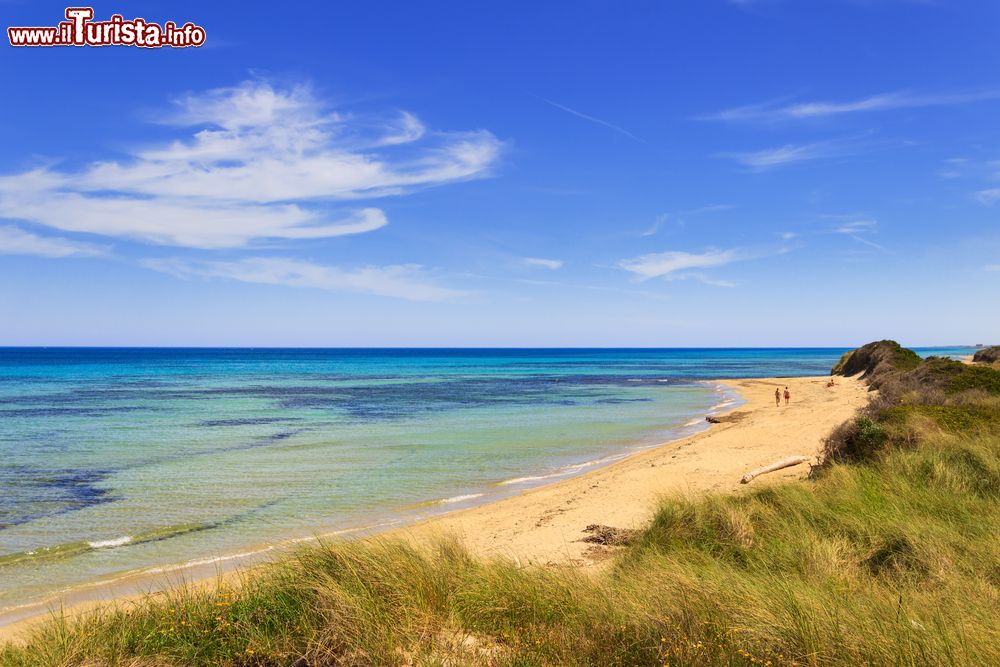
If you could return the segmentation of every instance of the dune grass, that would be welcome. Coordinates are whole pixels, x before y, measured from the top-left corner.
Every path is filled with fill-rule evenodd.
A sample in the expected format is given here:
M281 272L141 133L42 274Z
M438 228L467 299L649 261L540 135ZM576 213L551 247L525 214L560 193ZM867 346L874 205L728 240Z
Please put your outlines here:
M875 453L855 458L843 456L816 470L810 480L736 494L666 500L641 538L623 549L607 569L594 573L572 568L519 567L511 561L478 561L450 540L424 550L396 541L329 543L308 547L234 588L176 590L125 609L101 611L75 620L57 619L39 628L26 644L0 651L2 665L861 665L1000 665L1000 400L980 386L947 392L900 382L906 391L867 413L864 441Z

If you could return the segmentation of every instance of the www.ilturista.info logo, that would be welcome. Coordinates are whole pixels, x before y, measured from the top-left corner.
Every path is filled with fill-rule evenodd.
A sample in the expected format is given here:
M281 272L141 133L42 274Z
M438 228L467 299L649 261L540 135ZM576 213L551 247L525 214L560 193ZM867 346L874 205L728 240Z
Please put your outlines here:
M11 46L23 47L84 46L133 46L145 48L173 47L178 48L203 46L207 33L204 28L188 22L179 27L173 20L161 25L148 22L144 18L125 19L119 14L112 15L108 21L93 21L94 12L92 7L70 7L65 10L66 21L61 21L56 27L9 27L7 31Z

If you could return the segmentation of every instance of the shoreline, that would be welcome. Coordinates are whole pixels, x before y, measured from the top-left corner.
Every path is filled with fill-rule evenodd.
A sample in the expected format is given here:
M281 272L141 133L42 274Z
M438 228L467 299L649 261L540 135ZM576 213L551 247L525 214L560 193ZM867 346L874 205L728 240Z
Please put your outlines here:
M522 477L498 480L471 492L404 505L383 513L372 514L367 519L336 527L329 526L310 533L293 534L275 540L250 544L236 551L159 564L113 573L51 592L40 598L0 608L0 643L4 640L8 630L60 610L79 612L117 601L130 601L149 595L157 595L171 588L227 580L234 575L266 565L304 543L323 540L368 539L395 533L454 514L494 504L539 488L560 483L618 463L639 453L685 439L712 427L705 417L723 414L744 403L739 392L723 380L706 379L697 381L717 394L716 402L691 420L665 429L659 439L651 439L641 444L622 445L607 450L594 459L587 459L556 468L542 469Z
M867 402L867 387L857 379L843 378L835 389L825 388L826 376L784 378L758 378L709 381L727 387L727 394L735 393L736 401L707 413L723 420L695 433L631 451L602 465L466 507L441 499L430 502L444 511L429 517L412 517L413 523L392 522L263 545L252 553L221 557L199 567L183 563L153 572L127 573L113 580L94 583L9 610L0 617L0 642L15 640L18 635L59 612L69 615L83 613L105 605L128 603L179 585L210 585L234 579L268 561L254 556L279 554L307 541L342 538L349 533L356 539L401 538L421 543L455 534L472 553L485 557L505 556L532 564L565 564L590 567L607 559L609 549L582 542L583 528L594 523L622 528L638 528L650 519L660 498L671 493L701 493L739 488L738 479L745 471L792 453L807 455L814 461L824 436ZM797 425L796 443L775 444L774 423L790 422L777 416L783 413L800 414L805 410L810 419ZM765 476L754 485L803 477L809 467L799 466ZM789 406L774 407L772 390L778 385L789 385L794 399ZM725 435L736 432L759 444L735 448L740 455L732 457ZM705 440L715 441L719 448L711 451L696 447ZM824 409L818 414L815 407L825 403Z
M484 505L455 512L391 531L386 535L427 543L446 535L454 535L477 557L509 557L522 564L594 566L606 560L611 550L583 541L588 526L597 525L626 530L643 529L652 517L662 497L738 491L747 487L739 479L748 471L792 455L805 456L810 464L817 462L825 435L869 402L868 386L857 378L838 378L836 387L827 388L828 376L791 378L757 378L716 381L738 392L742 402L716 414L722 421L698 433L641 450L613 464ZM749 487L779 483L807 476L810 466L800 465L767 474L754 480ZM793 398L789 406L774 407L773 391L778 386L789 386Z

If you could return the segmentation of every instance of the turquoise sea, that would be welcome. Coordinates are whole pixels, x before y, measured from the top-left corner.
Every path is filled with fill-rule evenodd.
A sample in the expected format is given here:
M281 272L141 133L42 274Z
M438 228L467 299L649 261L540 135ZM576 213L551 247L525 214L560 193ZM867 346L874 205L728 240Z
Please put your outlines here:
M194 349L0 348L0 613L90 582L177 564L225 562L283 540L385 526L494 499L603 465L636 450L704 428L704 416L735 401L713 379L826 374L844 349L453 349ZM965 355L971 348L921 349L924 354Z

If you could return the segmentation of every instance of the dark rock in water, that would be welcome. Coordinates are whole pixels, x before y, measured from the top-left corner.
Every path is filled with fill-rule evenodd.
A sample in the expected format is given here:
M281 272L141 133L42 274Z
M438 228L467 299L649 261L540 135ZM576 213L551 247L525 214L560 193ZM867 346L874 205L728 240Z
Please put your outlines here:
M590 524L582 531L591 534L581 540L582 541L588 543L598 544L606 546L625 546L636 540L640 536L641 531L633 529L626 529L597 524Z
M977 351L973 357L973 361L979 363L986 363L991 364L1000 361L1000 345L996 346L990 346Z

